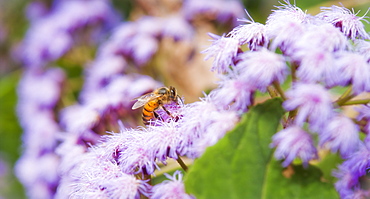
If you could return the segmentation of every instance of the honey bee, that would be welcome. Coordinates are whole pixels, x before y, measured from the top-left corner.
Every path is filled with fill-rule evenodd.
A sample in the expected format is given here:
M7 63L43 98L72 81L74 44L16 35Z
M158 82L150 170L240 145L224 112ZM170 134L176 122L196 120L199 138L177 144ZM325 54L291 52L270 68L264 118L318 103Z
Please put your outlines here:
M141 107L144 106L142 112L142 119L144 124L146 125L150 124L150 120L157 119L159 116L155 111L160 108L162 108L170 117L174 118L171 114L164 106L166 104L170 104L168 103L174 102L178 105L183 103L181 98L177 93L177 89L171 86L169 88L165 87L162 87L157 89L152 92L139 97L134 99L138 101L134 104L132 108L133 110Z

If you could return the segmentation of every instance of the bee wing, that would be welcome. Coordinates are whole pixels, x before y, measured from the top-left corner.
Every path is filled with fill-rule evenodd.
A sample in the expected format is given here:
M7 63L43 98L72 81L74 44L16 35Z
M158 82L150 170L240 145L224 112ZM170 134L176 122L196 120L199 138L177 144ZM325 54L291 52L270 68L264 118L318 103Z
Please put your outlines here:
M160 96L153 93L149 93L149 94L144 95L134 99L134 100L138 100L137 101L133 106L132 108L133 110L139 108L143 106L148 102L159 97Z

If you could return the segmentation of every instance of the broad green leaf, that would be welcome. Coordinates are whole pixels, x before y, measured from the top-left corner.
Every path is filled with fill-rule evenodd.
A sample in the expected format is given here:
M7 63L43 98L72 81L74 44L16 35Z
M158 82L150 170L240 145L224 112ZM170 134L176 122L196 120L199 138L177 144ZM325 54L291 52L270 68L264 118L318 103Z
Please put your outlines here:
M288 170L287 174L283 175L285 169L283 169L278 161L272 160L269 165L266 175L265 185L265 190L262 198L269 199L278 199L282 198L287 199L293 198L300 199L326 199L330 198L331 199L340 198L334 188L333 184L321 182L322 176L322 172L318 167L310 165L308 168L303 168L302 165L297 165L291 166L286 170Z
M332 198L337 196L332 185L324 183L320 181L320 170L310 166L307 171L299 166L293 167L294 174L287 179L282 173L283 169L278 161L274 160L273 155L273 151L269 146L272 136L276 133L279 123L284 111L281 105L281 100L276 98L254 107L245 115L235 129L230 132L214 146L208 148L201 158L196 160L186 176L185 181L186 190L191 194L195 195L198 199L207 198L215 199L220 198L236 199L243 198L310 198L309 193L316 198L318 193Z

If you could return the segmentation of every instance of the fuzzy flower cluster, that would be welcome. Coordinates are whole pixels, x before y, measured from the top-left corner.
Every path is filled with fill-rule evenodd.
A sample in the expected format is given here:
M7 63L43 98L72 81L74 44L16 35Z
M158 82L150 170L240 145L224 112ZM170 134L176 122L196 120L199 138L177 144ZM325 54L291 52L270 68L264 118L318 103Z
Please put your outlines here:
M258 23L251 20L243 19L244 24L238 26L224 36L211 35L213 44L203 52L207 54L207 58L214 58L212 70L218 73L220 77L219 87L211 92L210 96L221 106L237 111L247 111L249 106L253 105L256 92L267 92L273 97L280 97L284 100L283 107L289 114L283 121L284 128L273 136L271 146L275 148L275 157L279 160L283 160L282 164L285 168L298 157L307 166L310 160L318 158L318 147L337 152L347 161L340 167L336 175L339 179L336 187L342 198L352 198L356 196L368 196L368 193L360 189L359 178L365 175L370 163L367 147L359 147L364 144L359 138L360 128L368 134L370 114L368 104L370 99L353 100L357 95L370 92L370 64L369 55L370 49L369 34L365 31L363 22L368 23L365 16L361 17L344 7L338 6L324 7L319 14L312 16L286 1L270 14L265 24ZM350 118L344 114L341 107L347 105L357 105L362 105L356 110L360 113L358 118ZM347 92L337 95L332 91L334 87L347 87ZM313 139L314 134L318 136L317 146Z
M200 18L212 17L215 22L236 24L236 18L243 15L240 2L219 0L210 2L206 0L184 0L179 13L168 18L146 16L131 22L120 22L108 0L77 1L57 1L50 9L38 3L32 3L28 10L31 26L25 38L22 58L26 69L19 86L18 114L24 131L24 153L16 165L16 174L27 189L27 194L31 198L195 198L185 192L181 171L175 171L174 176L167 175L168 180L155 185L151 185L151 176L171 159L176 160L186 172L187 167L182 158L194 159L201 156L207 147L212 146L237 124L241 115L256 103L256 93L269 93L271 97L282 97L284 109L289 112L283 120L283 129L272 137L271 147L275 148L275 156L286 167L298 158L307 166L311 160L318 158L318 149L324 148L340 154L345 160L335 173L338 180L336 187L342 198L365 197L370 194L361 189L360 180L370 165L369 140L360 141L359 130L370 133L370 114L369 99L353 100L357 95L370 92L370 37L363 27L367 17L360 17L346 8L337 6L322 9L321 13L312 16L286 1L269 16L265 24L246 19L239 20L245 23L236 27L228 33L221 36L210 33L212 45L203 51L208 59L213 59L212 68L220 80L217 87L198 101L188 104L164 105L171 117L160 107L156 112L160 117L147 127L138 127L138 115L132 113L132 100L163 85L151 77L131 72L144 70L153 59L160 47L160 41L167 37L177 42L191 40L196 32L193 24ZM99 44L95 58L84 67L84 82L75 102L64 105L63 84L68 85L68 78L61 68L50 67L78 44L74 42L79 36L87 39L89 45ZM356 110L359 114L357 118L349 118L342 110L342 106L361 104ZM348 87L341 95L335 95L332 88ZM318 143L314 142L313 136L318 136ZM107 31L112 34L106 38Z
M235 112L218 107L207 95L200 102L168 108L178 119L158 120L155 125L144 128L139 127L138 112L134 113L131 108L134 99L163 85L151 77L141 74L155 56L163 39L171 39L175 41L190 41L196 33L194 23L205 16L212 17L208 20L218 23L237 24L236 18L244 15L241 4L238 0L230 1L219 0L210 4L207 0L185 0L179 12L167 17L144 16L135 21L121 22L119 15L110 2L105 0L92 0L56 1L49 6L41 2L31 2L27 9L30 26L23 41L20 56L25 69L18 88L19 101L17 108L19 120L24 131L23 138L23 155L18 161L15 168L16 174L25 187L28 198L168 198L194 198L185 193L181 172L177 171L164 182L156 185L151 185L149 176L159 169L159 164L166 164L169 158L181 161L180 156L199 157L208 146L212 145L237 123L239 117ZM81 90L77 91L78 99L71 102L65 91L74 84L65 68L58 66L65 57L80 53L75 49L82 46L90 48L97 47L96 54L93 60L87 60L83 69L84 80Z

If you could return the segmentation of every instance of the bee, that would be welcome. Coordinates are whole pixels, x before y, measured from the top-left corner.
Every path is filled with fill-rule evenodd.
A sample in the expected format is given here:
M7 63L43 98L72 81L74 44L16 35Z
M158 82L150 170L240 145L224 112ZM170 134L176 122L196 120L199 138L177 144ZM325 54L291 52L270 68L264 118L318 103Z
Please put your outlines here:
M134 99L138 101L133 105L132 110L137 109L141 107L143 107L142 114L142 119L144 124L146 125L150 124L150 120L157 119L159 116L155 111L160 108L162 108L170 117L174 118L171 114L164 106L166 104L170 104L168 103L174 102L178 105L183 103L181 98L177 93L177 91L175 87L170 86L169 88L165 87L162 87L157 89L152 92L139 97Z

